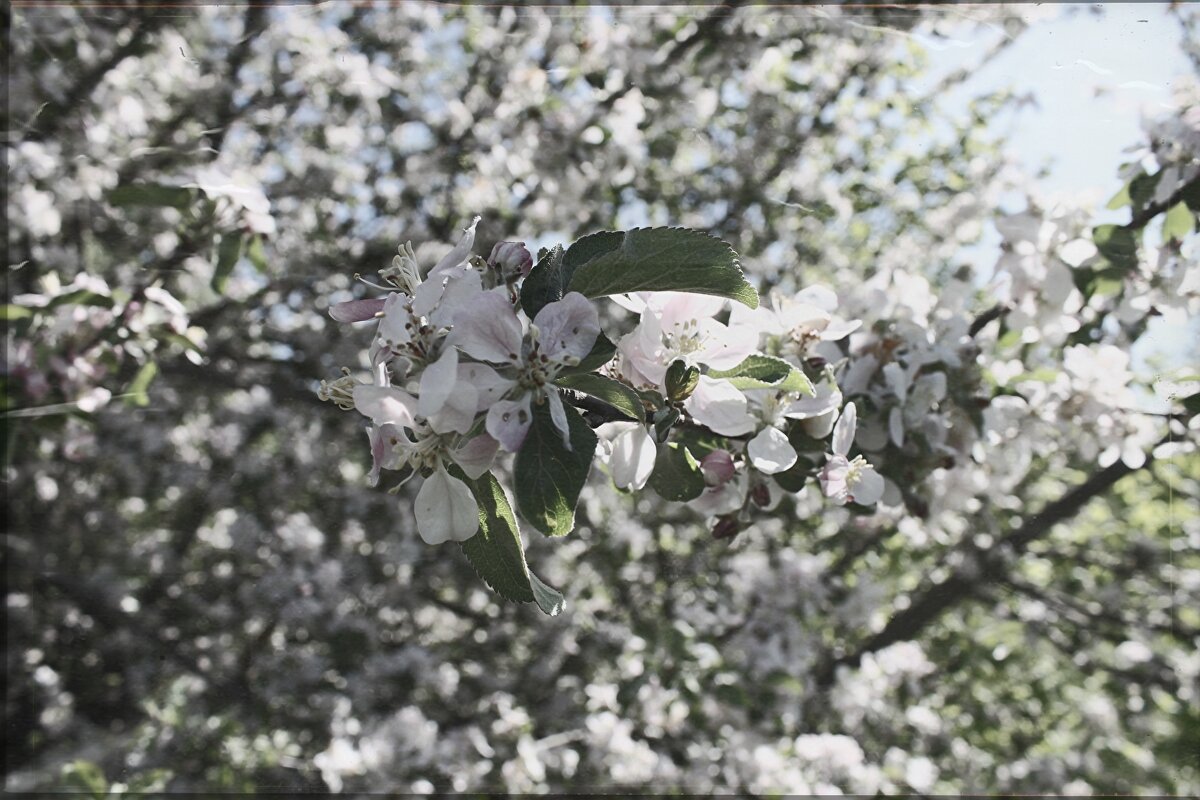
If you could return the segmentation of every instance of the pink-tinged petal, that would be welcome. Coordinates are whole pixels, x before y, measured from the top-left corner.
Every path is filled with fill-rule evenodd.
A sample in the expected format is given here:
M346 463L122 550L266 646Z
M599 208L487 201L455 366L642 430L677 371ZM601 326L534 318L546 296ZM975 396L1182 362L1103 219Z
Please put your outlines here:
M747 452L753 467L764 474L776 474L792 467L797 462L797 454L784 433L773 427L767 427L750 441L747 447Z
M834 455L829 458L819 474L819 479L825 496L841 504L846 502L848 488L847 479L850 469L850 464L844 456Z
M479 272L473 269L468 269L459 274L449 277L436 305L427 315L433 324L440 327L451 327L464 308L479 295L483 292L482 277Z
M353 395L355 406L358 411L371 419L376 425L393 424L400 427L413 427L415 423L416 401L412 396L402 390L387 386L359 385L354 388Z
M728 324L729 328L741 330L750 329L757 336L767 335L772 336L782 336L788 331L780 321L777 313L765 305L752 309L740 303L733 303Z
M429 279L448 270L464 265L470 257L474 245L477 225L481 218L476 216L468 228L464 232L458 243L430 270Z
M551 388L546 397L549 407L552 423L561 435L565 449L572 452L572 447L570 439L570 431L564 405L558 392Z
M379 326L376 338L386 345L392 345L406 343L411 340L412 334L411 328L412 316L407 306L408 296L401 293L392 293L387 296L382 312L383 316Z
M436 362L427 366L421 376L418 403L418 415L428 418L432 416L443 407L455 389L458 375L458 350L448 346Z
M521 323L512 305L502 291L486 291L471 300L459 313L459 319L450 336L450 341L473 358L494 363L517 363L520 358L523 336Z
M696 320L708 319L719 313L727 301L715 296L692 293L674 292L657 293L650 301L647 306L659 309L657 315L664 330L669 330L689 324Z
M861 505L873 505L879 501L883 494L885 486L883 478L870 465L861 468L857 478L849 488L848 500Z
M619 340L617 347L623 363L622 368L626 377L636 384L645 384L658 387L662 386L668 365L663 344L663 331L656 318L651 314L645 314L641 319L637 327Z
M337 321L345 323L351 323L365 321L373 319L383 311L387 298L371 298L341 302L331 306L329 312L331 317Z
M531 399L528 393L515 400L501 400L494 404L488 412L486 427L487 433L497 440L502 448L509 452L516 452L522 445L532 422Z
M619 488L637 491L645 486L655 466L657 449L655 442L644 426L638 423L611 423L620 426L624 429L613 438L612 451L609 463L613 482Z
M487 434L481 434L470 439L451 452L451 457L462 469L465 474L473 480L477 479L491 468L499 449L499 442Z
M749 433L756 427L756 420L747 412L747 401L744 394L727 381L713 379L706 376L701 376L694 392L685 402L685 407L696 421L716 433L733 436Z
M533 257L523 242L503 241L495 245L488 259L488 263L499 270L503 276L519 275L523 277L528 275L533 266Z
M430 426L437 434L453 433L466 434L475 424L478 393L474 386L467 384L457 384L454 390L448 398L444 405L428 418Z
M567 358L582 359L590 352L600 331L598 314L593 303L578 292L570 292L561 299L546 305L537 314L533 322L539 333L540 352L555 362L562 363Z
M836 455L847 456L853 443L857 427L856 405L852 402L846 405L834 428L832 444L832 450Z
M700 462L700 469L708 486L718 486L727 482L733 478L736 470L731 452L724 450L715 450L702 458Z
M517 383L511 379L500 376L494 369L486 364L473 363L460 363L458 367L458 377L459 385L468 384L474 387L476 391L476 412L485 411L489 409L507 393Z
M479 530L478 506L470 488L462 481L449 475L443 466L439 465L432 475L427 478L418 493L414 505L414 511L420 536L427 544L436 545L451 540L460 542L469 539Z

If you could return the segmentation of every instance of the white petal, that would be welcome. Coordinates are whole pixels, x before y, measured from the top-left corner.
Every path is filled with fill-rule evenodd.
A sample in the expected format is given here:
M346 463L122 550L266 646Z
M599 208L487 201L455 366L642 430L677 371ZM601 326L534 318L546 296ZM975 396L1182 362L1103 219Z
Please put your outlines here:
M836 309L838 300L836 293L828 287L817 284L805 288L793 296L793 302L815 306L824 312L831 313Z
M714 320L702 319L697 323L703 345L695 354L695 360L716 370L732 369L737 366L757 350L760 338L758 331L748 327L727 327Z
M723 298L695 293L677 292L656 293L648 302L648 308L658 308L657 315L664 329L669 329L689 324L696 320L711 318L721 311L726 302Z
M702 375L694 392L685 402L685 407L695 420L716 433L733 436L748 433L756 427L756 421L747 411L747 401L744 394L727 381L713 379Z
M588 355L600 331L598 315L594 304L578 292L570 292L561 299L546 305L537 314L533 321L539 332L541 353L554 361L561 363L566 356L581 359Z
M802 420L802 426L807 435L815 439L823 439L828 436L832 431L838 415L836 410L817 416Z
M838 420L833 432L832 449L836 455L847 456L853 443L857 427L857 416L854 402L847 404Z
M797 460L797 454L784 433L775 427L767 427L749 442L747 450L752 465L758 470L766 474L775 474L791 468Z
M437 275L432 274L424 281L417 286L413 293L412 310L415 315L420 317L429 316L438 305L445 290L447 282L455 273L448 271Z
M400 293L391 293L386 299L382 311L383 315L377 333L377 339L382 342L393 344L405 343L411 340L411 330L407 327L412 321L411 315L407 306L408 297Z
M909 378L907 373L903 367L897 362L892 362L883 367L883 373L888 384L897 398L903 403L906 401L909 385Z
M532 419L529 393L516 400L502 400L495 403L488 412L486 423L486 431L501 444L501 448L513 453L520 449L528 432Z
M449 278L435 308L429 314L430 321L435 325L441 327L452 327L460 313L477 297L483 293L482 277L478 271L470 269Z
M835 388L831 388L828 383L821 383L816 388L816 393L814 397L803 397L792 403L785 409L784 416L793 419L809 419L827 414L834 411L842 404L842 393Z
M848 321L835 316L824 329L820 333L821 340L826 341L837 341L842 339L849 335L862 326L862 322L857 320L853 321Z
M458 367L458 377L459 385L469 384L475 388L477 393L476 412L489 410L492 405L498 401L515 385L515 381L501 376L488 365L477 363L460 363Z
M613 441L610 462L611 473L615 485L622 489L640 490L644 487L654 469L657 449L655 442L644 426L638 423L626 423L628 428L617 435Z
M829 457L827 462L819 474L819 478L824 496L833 499L840 504L846 503L847 489L847 479L850 468L848 460L844 456L834 455Z
M488 434L482 434L472 438L451 452L452 458L462 469L465 474L474 481L490 469L497 453L499 448L499 443Z
M368 385L359 385L354 388L353 394L356 410L370 418L376 425L393 424L403 427L413 427L416 402L407 392L391 387Z
M465 229L464 233L457 244L431 269L429 276L432 277L446 270L463 265L470 257L474 244L476 232L476 227L481 218L476 216L469 227Z
M551 415L551 419L555 427L562 436L563 442L565 447L568 451L572 450L570 439L570 431L566 414L561 398L556 390L552 389L546 395Z
M899 407L893 407L889 414L889 431L892 441L898 447L903 447L905 431L904 426L903 413Z
M470 538L478 531L479 525L478 507L470 488L462 481L449 475L440 464L433 474L427 478L417 495L414 510L419 534L426 543L434 545L450 540L462 542Z
M447 347L437 361L427 366L421 376L418 403L418 414L427 418L432 416L442 408L455 390L458 376L458 351L452 347Z
M440 409L428 418L430 426L436 433L448 433L453 432L465 434L473 427L477 413L478 399L478 391L471 384L456 384L454 390Z
M862 469L853 485L849 487L851 501L861 505L873 505L882 497L884 490L884 480L872 467L867 466Z
M523 335L521 323L512 305L502 293L488 291L475 297L459 312L458 321L451 334L450 341L469 355L477 359L498 363L515 363L520 357Z

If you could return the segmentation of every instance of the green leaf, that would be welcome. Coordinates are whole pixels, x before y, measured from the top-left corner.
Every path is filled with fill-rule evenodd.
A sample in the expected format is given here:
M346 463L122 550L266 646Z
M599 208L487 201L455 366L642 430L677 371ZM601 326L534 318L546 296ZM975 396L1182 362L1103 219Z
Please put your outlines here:
M1171 208L1167 213L1163 223L1162 234L1163 241L1175 240L1181 241L1194 230L1194 216L1185 203L1181 202Z
M800 457L791 468L771 476L780 488L789 493L796 493L802 490L815 467L812 463Z
M700 370L694 366L690 366L681 359L677 359L668 366L665 382L668 396L672 403L680 403L686 401L693 393L698 384L700 376Z
M1096 227L1093 231L1093 240L1100 253L1106 257L1115 267L1125 272L1134 271L1137 267L1137 242L1134 232L1121 226L1109 224Z
M620 382L604 376L589 373L585 374L559 376L555 382L558 386L586 394L607 403L633 419L645 422L645 411L640 396L631 388Z
M577 291L590 298L639 291L679 291L714 295L734 299L752 308L758 305L757 292L744 279L736 252L726 242L698 231L681 228L652 228L627 231L603 231L583 237L562 251L557 247L537 264L526 279L522 292L522 306L532 316L543 306L560 298L569 291Z
M93 306L111 308L114 303L113 299L109 296L84 289L79 289L52 298L44 308L52 309L68 305Z
M3 311L0 317L3 321L12 321L32 317L34 313L32 309L28 307L11 304L4 304Z
M156 362L150 361L142 366L126 390L126 400L131 405L143 407L149 405L148 388L156 375L158 370Z
M782 359L760 354L754 354L745 359L742 363L729 370L709 372L709 377L729 380L738 389L749 389L770 388L790 392L800 392L810 396L815 396L815 390L810 381L803 372Z
M597 441L595 434L575 409L565 404L571 450L565 448L562 435L552 422L548 401L533 407L533 419L525 441L516 456L514 466L517 505L521 515L542 532L551 536L565 535L574 528L574 511L580 493L589 473Z
M686 447L676 442L660 445L654 469L647 484L664 499L679 502L686 502L701 496L706 485L698 462Z
M578 365L564 369L560 375L569 375L591 373L596 371L611 361L616 351L616 345L601 331L588 355L584 357Z
M268 263L265 255L262 236L254 236L249 239L245 254L250 263L261 273L265 274L268 270Z
M120 207L138 206L186 208L192 204L193 196L192 189L149 183L135 183L116 187L108 192L107 199L112 205Z
M539 251L538 261L524 280L521 291L521 307L531 319L546 305L562 298L569 276L563 277L563 262L564 250L561 245L555 245L553 249Z
M1186 412L1191 416L1200 415L1200 393L1196 393L1183 398L1181 401Z
M502 487L492 473L486 473L473 482L457 467L451 467L451 475L467 483L475 497L479 511L480 529L475 535L461 544L461 548L479 577L493 590L506 599L517 602L532 602L534 598L518 526Z
M241 256L244 237L238 234L226 233L221 236L217 252L217 262L211 282L212 288L218 293L223 293L229 276L236 265Z
M65 780L71 785L84 792L90 793L94 798L102 799L108 796L108 782L99 766L92 762L84 760L77 760L63 767L62 773Z

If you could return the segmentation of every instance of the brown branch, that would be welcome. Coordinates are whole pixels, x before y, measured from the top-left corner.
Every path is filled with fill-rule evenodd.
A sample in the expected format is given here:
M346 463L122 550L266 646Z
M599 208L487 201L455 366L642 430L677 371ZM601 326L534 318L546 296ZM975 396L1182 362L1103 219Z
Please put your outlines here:
M1159 203L1152 203L1133 215L1132 220L1121 227L1127 230L1135 231L1145 227L1152 219L1168 210L1183 200L1185 195L1192 191L1200 190L1200 173L1189 181L1181 186L1165 200Z

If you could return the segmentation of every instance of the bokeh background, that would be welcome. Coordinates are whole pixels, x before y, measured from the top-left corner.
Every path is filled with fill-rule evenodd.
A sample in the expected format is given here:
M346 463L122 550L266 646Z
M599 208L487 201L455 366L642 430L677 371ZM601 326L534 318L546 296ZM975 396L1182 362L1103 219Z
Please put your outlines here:
M1176 225L1143 259L1159 272L1079 281L1040 254L1138 210L1106 202L1151 166L1178 168L1159 203L1196 176L1198 16L1185 5L856 6L518 7L336 1L313 5L63 7L13 2L8 9L6 405L6 788L129 791L729 790L759 793L1194 793L1199 789L1200 463L1168 419L1197 362L1195 225L1150 214L1147 236ZM852 515L802 495L729 541L714 541L700 516L651 496L618 494L598 468L581 502L579 529L563 541L525 533L531 566L568 598L555 619L489 595L455 547L428 548L415 534L410 495L366 487L369 456L360 418L317 400L319 382L360 366L370 333L331 322L328 304L363 294L354 274L373 275L407 239L428 267L478 213L481 254L504 238L544 247L601 229L683 224L728 239L761 290L828 283L878 336L977 337L938 409L958 459L918 460L900 498L871 515ZM1000 301L1021 308L1005 321L983 316Z

